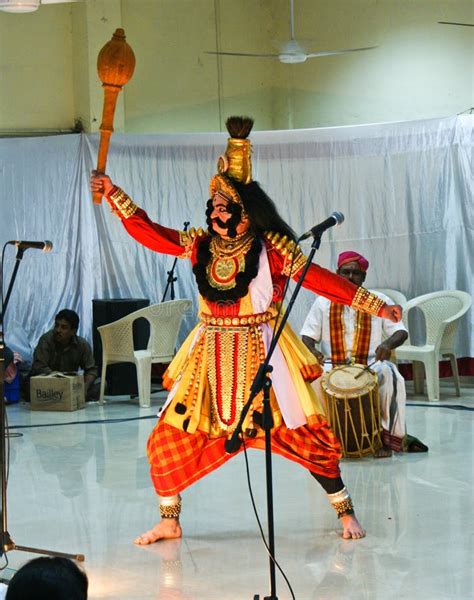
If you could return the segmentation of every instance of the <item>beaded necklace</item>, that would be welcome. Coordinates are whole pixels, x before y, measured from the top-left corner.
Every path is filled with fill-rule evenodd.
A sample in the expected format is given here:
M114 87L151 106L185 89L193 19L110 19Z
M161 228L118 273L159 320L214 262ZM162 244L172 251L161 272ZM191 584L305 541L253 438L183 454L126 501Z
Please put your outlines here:
M213 302L235 302L247 294L249 285L252 279L257 275L260 252L262 247L262 240L251 232L246 232L237 239L222 239L214 242L214 236L211 240L205 239L200 242L197 254L197 262L193 268L200 293L206 299Z

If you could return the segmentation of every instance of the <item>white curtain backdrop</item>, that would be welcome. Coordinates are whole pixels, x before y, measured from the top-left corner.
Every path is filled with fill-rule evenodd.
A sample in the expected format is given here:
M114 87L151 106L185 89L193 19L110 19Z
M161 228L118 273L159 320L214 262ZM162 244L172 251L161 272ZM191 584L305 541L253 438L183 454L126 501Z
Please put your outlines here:
M254 175L299 235L337 210L344 213L346 222L325 234L316 262L333 269L338 252L348 249L361 251L370 261L366 287L396 288L411 297L442 289L461 289L473 294L474 205L473 200L473 115L439 119L348 127L252 133ZM29 359L39 336L50 327L60 308L74 308L81 316L80 334L92 339L92 298L149 298L151 303L160 301L173 258L152 253L129 238L118 219L110 213L107 203L93 206L87 181L96 159L99 135L71 135L54 137L0 140L1 223L0 244L10 240L52 240L54 248L49 255L32 249L25 252L6 314L5 333L7 342ZM208 198L208 181L226 144L225 134L159 135L113 135L108 160L108 174L154 219L165 225L181 229L185 220L195 227L205 226L205 203ZM177 267L176 298L195 298L196 292L189 262L179 260ZM458 356L474 356L473 310L464 319L458 338ZM297 331L312 301L312 295L304 290L297 302L290 321ZM7 246L4 263L4 295L15 263L15 248ZM186 318L184 334L196 322L194 313ZM310 242L305 242L302 249L309 251Z

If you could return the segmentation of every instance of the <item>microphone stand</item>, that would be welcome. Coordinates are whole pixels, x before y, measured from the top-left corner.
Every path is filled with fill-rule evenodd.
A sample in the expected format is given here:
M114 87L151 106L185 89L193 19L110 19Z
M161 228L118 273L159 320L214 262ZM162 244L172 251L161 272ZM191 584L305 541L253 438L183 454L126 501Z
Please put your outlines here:
M7 522L7 465L6 442L6 429L5 425L6 417L4 394L5 364L5 348L3 331L4 318L6 310L18 269L23 256L24 249L18 247L16 257L16 263L12 274L0 317L0 429L0 459L1 465L0 469L1 479L1 520L0 543L0 556L11 550L15 550L39 554L56 557L67 558L79 561L84 561L84 554L70 554L54 551L18 545L13 541L8 531ZM3 265L0 265L1 273L3 273Z
M227 453L234 453L239 449L242 443L242 425L256 395L263 389L263 403L262 428L265 432L265 454L266 476L268 530L269 568L270 574L270 596L265 596L263 600L278 600L276 593L274 524L273 509L273 491L271 445L271 430L273 426L273 422L270 405L270 396L271 380L269 375L274 368L269 364L292 309L294 303L313 259L315 253L320 247L322 232L315 232L313 242L304 267L267 352L265 360L260 366L252 384L250 396L243 408L237 425L232 435L225 443L225 449ZM259 600L260 596L256 593L253 600Z
M174 284L177 280L177 277L174 277L174 272L177 262L177 257L175 257L172 266L171 270L167 272L168 277L167 278L167 282L163 296L161 302L164 302L165 300L168 289L170 286L170 295L171 301L175 299ZM183 226L183 231L186 232L190 222L186 221Z

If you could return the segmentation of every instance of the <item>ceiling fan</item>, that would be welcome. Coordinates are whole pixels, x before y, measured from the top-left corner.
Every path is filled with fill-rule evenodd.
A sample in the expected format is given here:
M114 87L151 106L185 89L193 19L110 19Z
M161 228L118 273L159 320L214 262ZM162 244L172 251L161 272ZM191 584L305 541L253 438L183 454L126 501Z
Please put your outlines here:
M307 42L298 41L295 37L294 30L294 0L290 0L290 39L281 44L278 53L270 53L262 54L238 52L214 51L209 51L205 53L210 54L232 56L239 56L278 59L280 62L288 64L303 63L309 58L328 56L374 49L378 46L356 48L310 52L307 51L305 45Z
M469 23L451 22L443 21L439 21L438 24L448 25L463 26L467 26L474 27L474 24Z
M40 6L40 5L79 2L83 0L0 0L0 10L5 12L16 13L24 13L36 11Z

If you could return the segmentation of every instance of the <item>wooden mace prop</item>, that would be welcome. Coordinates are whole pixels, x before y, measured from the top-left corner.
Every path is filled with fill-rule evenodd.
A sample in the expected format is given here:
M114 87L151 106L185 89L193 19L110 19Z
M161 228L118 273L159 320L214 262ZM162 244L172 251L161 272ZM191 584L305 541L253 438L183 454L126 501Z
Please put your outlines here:
M113 122L117 99L118 95L122 88L132 77L135 65L135 56L132 49L126 42L124 29L118 28L113 35L111 40L102 48L98 55L97 64L98 74L104 89L104 98L100 140L96 170L100 173L105 173L110 138L113 131ZM101 203L103 193L93 192L93 202L97 204Z

